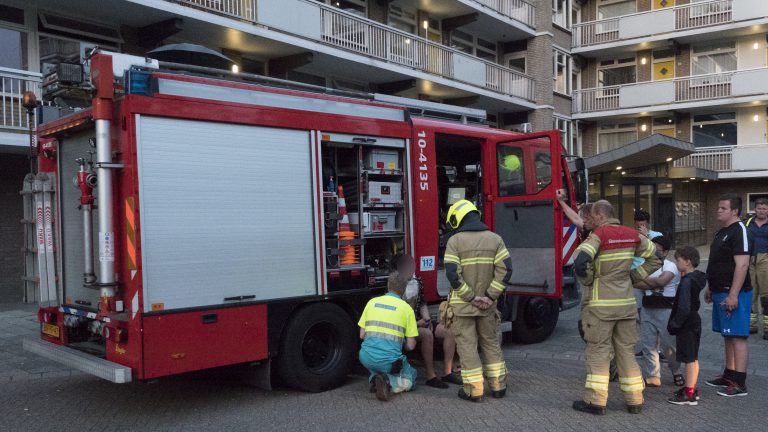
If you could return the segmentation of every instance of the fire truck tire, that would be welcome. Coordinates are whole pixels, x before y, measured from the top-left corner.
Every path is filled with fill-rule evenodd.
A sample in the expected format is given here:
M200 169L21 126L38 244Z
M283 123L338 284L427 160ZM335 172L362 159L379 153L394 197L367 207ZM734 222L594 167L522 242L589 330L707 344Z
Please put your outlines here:
M517 342L525 344L537 343L545 340L551 335L555 328L559 317L559 305L555 300L541 297L522 297L518 304L517 316L512 326L512 338Z
M328 303L317 303L298 310L290 319L286 326L281 343L277 367L278 374L285 384L297 389L309 392L320 392L337 387L343 383L353 363L357 346L356 327L345 311L336 305Z

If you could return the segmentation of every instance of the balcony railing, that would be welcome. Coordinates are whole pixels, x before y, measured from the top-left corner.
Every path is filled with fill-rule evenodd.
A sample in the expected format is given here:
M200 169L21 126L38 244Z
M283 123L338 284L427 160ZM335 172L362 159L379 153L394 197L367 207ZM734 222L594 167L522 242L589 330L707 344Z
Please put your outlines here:
M479 3L504 15L527 25L532 28L535 28L535 6L523 0L473 0L474 2Z
M40 74L18 71L4 68L0 68L0 129L10 129L25 130L29 127L26 110L22 105L22 96L25 91L33 91L40 99L40 87L41 79Z
M666 80L651 81L579 90L574 92L573 109L575 113L585 113L679 103L714 100L733 97L761 95L762 91L762 85L754 85L768 79L768 68L758 68L754 69L683 77Z
M572 31L574 48L594 45L677 31L711 26L734 22L733 10L734 0L715 0L707 2L699 2L632 14L606 19L575 24ZM755 18L759 18L761 13L755 12Z
M691 166L721 172L730 172L735 173L742 172L761 171L765 172L768 165L768 144L764 143L757 144L746 144L722 146L702 147L697 148L695 153L677 160L673 163L675 167L687 167Z
M319 2L309 1L301 3L303 7L312 8L320 17L318 41L342 49L391 63L397 64L508 95L533 101L535 93L534 81L532 77L509 68L464 53L460 51L396 29ZM208 0L169 0L174 2L198 8L214 13L241 19L257 24L266 24L256 20L254 16L260 16L258 0L244 0L239 2L235 0L220 1ZM285 22L286 26L281 30L308 37L298 29L292 30ZM505 0L501 3L511 2L515 4L518 0ZM270 23L271 28L281 28L275 24Z
M222 15L254 22L256 21L256 12L257 0L176 0L176 2L190 5L204 10Z
M732 171L732 156L733 150L736 146L731 145L729 146L723 146L703 147L697 148L695 153L676 160L672 163L676 167L695 167L715 171Z

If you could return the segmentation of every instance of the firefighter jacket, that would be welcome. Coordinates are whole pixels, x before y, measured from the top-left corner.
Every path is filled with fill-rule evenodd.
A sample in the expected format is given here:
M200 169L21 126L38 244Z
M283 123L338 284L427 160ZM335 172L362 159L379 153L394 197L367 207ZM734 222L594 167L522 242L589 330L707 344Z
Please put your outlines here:
M479 219L479 215L472 213L467 215L455 234L448 240L444 257L446 275L452 288L449 298L449 304L456 316L485 316L496 312L495 302L504 291L512 273L512 266L509 253L501 237L489 230ZM486 296L494 301L494 306L482 311L470 303L477 296Z
M574 266L576 273L584 287L584 293L582 299L582 309L587 308L600 320L612 320L635 319L637 315L637 307L633 289L633 283L641 280L661 267L661 260L656 256L655 244L632 228L621 226L617 219L609 219L589 235L589 237L576 249L577 256ZM630 270L635 256L645 258L644 263L635 269Z

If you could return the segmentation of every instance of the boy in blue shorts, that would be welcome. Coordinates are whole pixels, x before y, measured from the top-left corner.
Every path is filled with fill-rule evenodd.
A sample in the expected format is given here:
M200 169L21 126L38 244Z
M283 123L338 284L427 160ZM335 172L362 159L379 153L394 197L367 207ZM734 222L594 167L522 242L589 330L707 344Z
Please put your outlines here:
M750 251L747 229L740 219L742 204L741 196L733 194L726 194L721 196L718 204L717 217L723 227L717 232L711 245L707 273L709 288L706 292L705 299L708 303L713 303L712 325L713 331L720 333L723 337L725 349L725 366L723 374L713 379L706 381L707 385L720 388L718 395L729 397L748 395L745 382L748 358L748 343L752 288L748 271Z
M676 336L676 360L685 366L685 386L676 392L668 400L671 404L684 405L697 405L699 400L696 386L699 370L698 355L701 334L701 320L698 312L700 305L699 297L707 282L706 276L703 272L696 270L700 260L699 254L696 248L689 246L685 246L675 251L675 260L677 268L682 276L676 292L667 328L669 334Z

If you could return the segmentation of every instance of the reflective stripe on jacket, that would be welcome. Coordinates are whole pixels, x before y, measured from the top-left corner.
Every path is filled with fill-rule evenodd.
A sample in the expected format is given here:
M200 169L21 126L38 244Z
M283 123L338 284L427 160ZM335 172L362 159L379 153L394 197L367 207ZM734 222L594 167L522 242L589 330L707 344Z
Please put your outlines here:
M495 301L506 289L505 278L511 274L511 262L509 258L509 253L501 237L493 232L487 231L465 231L454 234L447 243L444 261L448 272L453 273L448 275L452 288L449 298L449 302L456 316L479 316L488 315L495 312L495 306L483 311L477 308L470 303L475 296L487 296Z
M605 223L593 231L590 235L577 249L577 253L584 252L592 258L594 277L589 288L585 287L582 307L589 307L598 318L605 320L615 320L635 318L637 314L637 307L633 290L633 280L641 280L661 267L661 262L657 256L654 243L631 228L620 225L617 219L608 219ZM646 258L642 265L631 271L631 267L634 257Z

